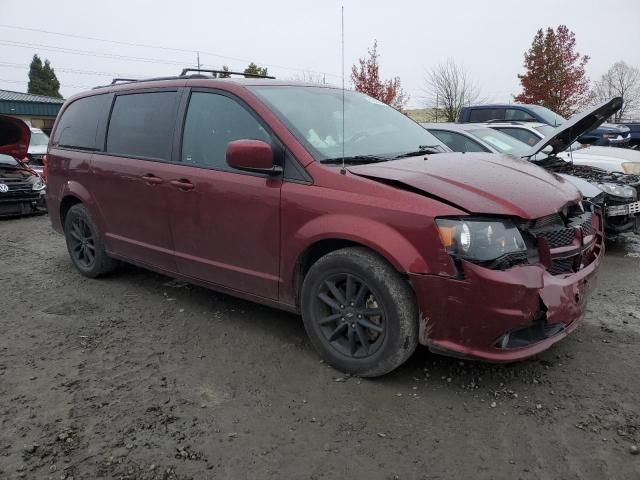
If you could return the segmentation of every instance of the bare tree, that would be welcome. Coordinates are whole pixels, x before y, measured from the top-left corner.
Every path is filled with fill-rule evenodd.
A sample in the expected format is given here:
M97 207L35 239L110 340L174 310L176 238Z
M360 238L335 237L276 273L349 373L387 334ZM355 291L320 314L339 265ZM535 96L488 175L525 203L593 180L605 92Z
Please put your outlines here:
M623 98L622 108L613 116L613 122L618 122L633 115L640 114L640 69L628 65L623 61L619 61L614 64L599 80L595 82L591 94L594 103L600 103L619 96Z
M448 59L444 62L439 64L428 71L424 81L424 91L426 95L426 106L433 109L438 116L442 115L444 121L455 122L462 107L474 103L480 102L480 90L477 84L469 78L467 73L463 66L456 64L453 59Z
M289 77L290 80L298 82L315 84L319 85L323 85L327 83L325 74L320 72L306 71L302 71L299 73L297 73Z

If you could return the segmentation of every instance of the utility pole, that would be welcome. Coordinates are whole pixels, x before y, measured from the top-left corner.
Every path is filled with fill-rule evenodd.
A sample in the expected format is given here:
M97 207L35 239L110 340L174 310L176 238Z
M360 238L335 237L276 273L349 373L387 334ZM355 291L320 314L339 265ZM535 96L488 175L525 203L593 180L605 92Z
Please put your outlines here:
M197 53L197 66L199 72L201 68L201 66L199 52L198 50Z

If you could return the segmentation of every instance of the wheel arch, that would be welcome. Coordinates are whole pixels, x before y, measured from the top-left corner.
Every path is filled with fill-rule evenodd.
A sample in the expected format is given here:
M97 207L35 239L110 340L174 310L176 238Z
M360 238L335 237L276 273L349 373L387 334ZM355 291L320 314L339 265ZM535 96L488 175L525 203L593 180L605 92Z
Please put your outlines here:
M379 255L404 277L409 273L427 273L429 269L425 259L411 243L397 231L387 225L373 221L355 217L335 219L330 222L335 231L322 234L318 231L329 223L323 221L311 222L315 225L307 225L295 236L307 238L295 259L290 275L291 280L289 284L295 305L299 308L300 294L302 283L309 269L319 258L333 251L349 247L363 247Z

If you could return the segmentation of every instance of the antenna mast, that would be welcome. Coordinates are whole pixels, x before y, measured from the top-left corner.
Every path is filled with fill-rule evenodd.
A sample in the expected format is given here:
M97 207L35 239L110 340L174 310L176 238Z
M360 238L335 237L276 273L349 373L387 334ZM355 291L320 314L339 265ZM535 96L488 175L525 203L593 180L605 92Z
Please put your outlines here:
M346 174L345 163L345 85L344 62L344 4L341 7L341 48L342 88L342 155L342 163L341 174Z

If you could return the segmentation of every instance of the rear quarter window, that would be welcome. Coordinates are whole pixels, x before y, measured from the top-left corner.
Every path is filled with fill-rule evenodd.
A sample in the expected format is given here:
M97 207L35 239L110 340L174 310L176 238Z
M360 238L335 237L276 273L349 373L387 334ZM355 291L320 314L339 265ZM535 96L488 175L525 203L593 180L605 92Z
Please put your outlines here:
M150 92L120 95L116 97L109 123L107 138L107 152L113 155L118 155L165 160L170 160L179 99L178 93L173 91L169 92Z
M75 148L85 150L100 150L103 145L98 145L97 135L98 125L101 118L105 113L111 96L105 94L80 98L72 103L64 110L54 133L53 146L68 148Z

